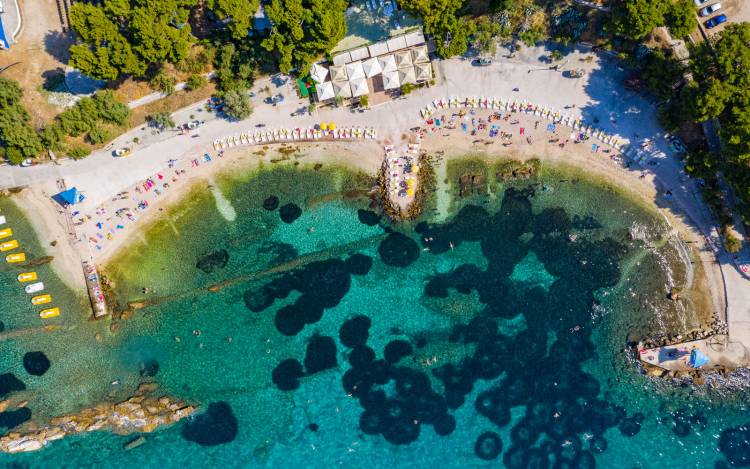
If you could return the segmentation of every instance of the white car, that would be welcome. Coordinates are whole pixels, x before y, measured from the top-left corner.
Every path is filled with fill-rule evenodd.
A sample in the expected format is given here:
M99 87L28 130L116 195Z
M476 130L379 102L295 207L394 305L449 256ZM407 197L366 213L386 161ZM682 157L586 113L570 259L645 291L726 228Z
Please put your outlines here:
M0 1L0 13L4 13L4 6L2 1Z
M699 7L708 2L710 0L694 0L695 5L698 7Z
M704 8L700 11L700 16L704 17L712 14L720 9L721 9L721 3L717 3Z

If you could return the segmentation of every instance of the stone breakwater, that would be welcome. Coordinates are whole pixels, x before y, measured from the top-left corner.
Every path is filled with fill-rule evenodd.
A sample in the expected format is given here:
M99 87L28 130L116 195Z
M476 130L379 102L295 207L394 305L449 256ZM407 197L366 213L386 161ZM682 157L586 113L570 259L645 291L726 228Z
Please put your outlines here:
M123 435L150 432L161 426L174 423L194 413L197 408L184 402L165 396L156 398L138 395L117 403L101 403L76 413L54 418L46 425L29 424L23 431L10 433L0 438L0 451L11 453L35 451L41 449L51 442L69 435L101 430L106 430Z

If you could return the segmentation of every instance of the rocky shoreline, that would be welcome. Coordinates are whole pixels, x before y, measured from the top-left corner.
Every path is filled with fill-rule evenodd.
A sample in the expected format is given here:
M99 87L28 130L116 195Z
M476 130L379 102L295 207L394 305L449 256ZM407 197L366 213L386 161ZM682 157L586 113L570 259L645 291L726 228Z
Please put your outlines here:
M0 451L8 453L28 452L42 449L51 442L69 435L104 430L123 435L152 432L160 426L169 425L191 415L196 411L195 407L183 401L167 396L156 397L145 394L155 391L155 385L149 383L140 385L135 396L117 403L101 403L72 414L54 418L46 425L29 423L19 429L0 437Z

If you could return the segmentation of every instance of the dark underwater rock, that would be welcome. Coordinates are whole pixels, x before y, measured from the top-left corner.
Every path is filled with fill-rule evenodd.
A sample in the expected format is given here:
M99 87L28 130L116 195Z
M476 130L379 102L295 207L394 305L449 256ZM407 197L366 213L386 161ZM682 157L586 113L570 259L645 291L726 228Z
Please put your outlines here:
M590 450L594 453L600 454L606 451L608 446L608 442L603 436L599 435L594 435L589 442L589 446Z
M382 432L384 438L389 442L393 444L402 445L412 443L418 439L420 432L420 425L411 419L405 418L399 418L397 419L391 419Z
M737 467L746 467L750 466L750 428L746 426L742 426L734 428L729 428L722 431L719 438L718 447L721 452L732 466Z
M229 255L228 251L222 249L203 256L199 258L196 264L196 267L205 273L211 273L216 270L226 267L229 259Z
M298 388L300 384L299 380L304 374L302 365L297 359L286 359L279 363L273 371L272 374L272 381L281 391L290 391Z
M456 427L456 421L454 416L448 413L444 414L433 423L434 429L437 434L441 436L445 436L448 435L454 431Z
M23 365L25 370L30 374L36 376L43 376L50 367L50 361L43 352L39 351L25 353L23 360Z
M500 437L496 432L488 431L483 433L477 438L474 449L475 453L480 459L487 460L491 460L497 458L502 451L502 441Z
M263 208L268 211L272 211L277 209L279 205L279 198L275 196L272 195L267 198L263 201Z
M27 421L31 418L32 413L30 409L26 407L15 409L16 410L7 411L0 413L0 427L5 427L9 429L13 428Z
M304 313L296 304L286 306L278 310L275 317L275 325L278 331L283 334L289 336L293 336L304 330L305 322L303 317Z
M360 209L358 211L358 218L360 222L368 226L373 226L377 225L380 221L380 216L376 213L372 211Z
M279 211L280 219L285 223L289 224L293 223L296 219L300 217L302 213L302 209L297 205L292 203L288 203L280 207Z
M316 373L337 366L336 349L336 344L332 337L328 336L322 336L315 335L311 339L307 346L304 362L305 370L308 375Z
M339 330L339 337L342 344L347 347L354 348L359 345L364 345L367 341L371 324L370 318L364 315L357 315L343 323Z
M219 401L210 404L206 412L196 416L194 419L186 421L182 429L181 434L186 440L194 442L202 446L215 446L233 441L237 434L238 430L238 423L229 404L223 401Z
M365 345L359 345L354 347L350 353L348 359L351 366L355 368L360 367L366 367L370 365L375 359L376 355L372 348Z
M394 364L403 358L412 354L413 352L412 346L407 341L399 339L389 342L384 349L384 359L390 364Z
M366 275L370 270L372 266L373 262L373 258L364 254L356 253L346 260L345 262L349 272L353 275Z
M260 312L272 305L275 299L270 290L264 287L248 290L243 294L243 299L246 307L253 312Z
M14 375L11 373L5 373L0 375L0 398L4 397L8 394L12 392L25 390L26 388L25 384Z
M4 331L5 329L5 325L2 320L1 322L0 320L0 333Z
M405 267L411 264L417 260L420 253L420 249L418 245L412 238L397 232L393 232L386 237L380 244L378 248L378 252L383 262L387 265L397 267Z
M154 359L149 359L143 361L139 363L139 373L141 377L154 377L158 372L160 368L159 362Z
M627 437L631 437L634 436L640 432L640 427L643 420L643 414L637 413L632 416L624 419L620 423L618 428L623 435Z

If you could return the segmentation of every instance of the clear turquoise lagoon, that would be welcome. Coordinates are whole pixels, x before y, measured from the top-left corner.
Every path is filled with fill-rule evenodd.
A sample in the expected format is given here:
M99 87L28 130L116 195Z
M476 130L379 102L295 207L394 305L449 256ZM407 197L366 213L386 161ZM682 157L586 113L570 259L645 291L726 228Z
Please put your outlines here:
M37 269L64 312L51 333L25 330L43 326L15 278L20 269L0 265L2 339L0 366L26 386L1 398L28 399L32 420L42 421L100 401L127 398L144 380L158 383L159 391L201 406L197 418L145 435L146 444L127 452L122 446L133 438L100 432L65 438L36 453L0 456L6 467L376 467L541 467L676 468L750 465L747 433L731 429L748 422L745 391L653 381L642 374L627 350L627 343L646 334L690 329L711 312L695 311L695 303L675 304L666 298L670 285L681 286L689 272L663 218L598 180L582 176L567 168L544 166L534 179L491 185L488 193L452 200L446 217L429 210L420 221L393 225L376 216L361 193L370 187L366 178L343 168L273 166L221 177L215 184L237 213L233 222L225 219L209 187L198 187L180 205L170 208L108 268L120 308L143 298L155 303L117 321L119 330L110 333L110 321L88 322L85 300L66 288L47 265ZM29 254L45 254L11 197L0 199L0 208ZM43 376L32 376L23 368L23 355L42 351L52 364ZM628 236L633 227L646 234L647 243ZM225 285L214 293L208 286Z

